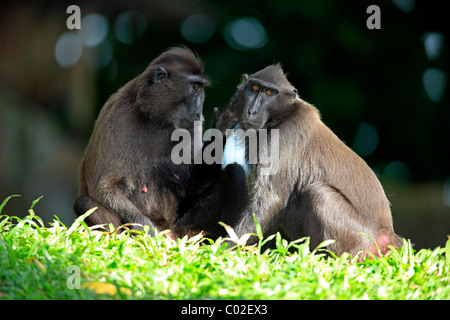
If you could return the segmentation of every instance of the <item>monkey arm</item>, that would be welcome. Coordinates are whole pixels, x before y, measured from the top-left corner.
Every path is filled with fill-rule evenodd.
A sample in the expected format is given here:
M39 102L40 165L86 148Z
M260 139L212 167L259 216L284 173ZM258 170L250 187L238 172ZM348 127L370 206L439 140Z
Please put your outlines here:
M240 213L244 210L248 203L248 188L245 173L242 167L236 164L230 164L221 172L220 176L205 189L194 201L195 205L189 208L176 223L175 232L180 236L191 233L196 234L201 231L205 231L206 235L213 238L226 235L224 228L218 222L223 222L229 225L234 225L239 219Z
M266 236L265 231L268 229L271 222L274 219L278 212L282 207L280 199L257 199L256 200L254 196L250 205L242 214L241 220L234 226L234 230L239 239L245 234L250 233L255 233L255 223L253 217L254 216L261 227L265 236ZM258 242L258 238L255 236L251 236L247 242L248 245L250 245Z
M227 105L221 113L217 108L214 109L215 115L215 119L214 123L212 127L220 130L224 135L226 129L230 129L234 127L239 120L243 110L243 106L242 102L243 96L238 93L235 93Z
M248 233L255 233L255 225L253 216L255 216L262 229L264 236L268 236L267 232L275 221L276 217L282 208L286 207L290 195L295 187L294 182L288 179L287 171L283 170L288 167L280 163L280 169L275 175L263 175L257 174L252 188L253 192L251 197L250 204L242 214L241 219L238 224L234 226L234 231L239 238ZM252 244L257 243L258 239L256 236L251 236L246 244ZM280 162L284 160L280 159Z

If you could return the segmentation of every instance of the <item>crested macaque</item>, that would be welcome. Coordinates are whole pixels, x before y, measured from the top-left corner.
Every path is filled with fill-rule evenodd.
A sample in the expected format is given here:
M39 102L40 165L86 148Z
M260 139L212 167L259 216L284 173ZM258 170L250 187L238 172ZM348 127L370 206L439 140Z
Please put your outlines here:
M199 164L187 163L175 164L171 158L171 151L178 142L170 140L173 131L180 128L186 129L193 135L195 121L200 120L205 96L203 88L210 83L203 71L203 64L192 52L184 48L172 48L153 60L144 72L129 82L110 98L100 112L81 165L79 184L79 196L74 203L74 210L78 217L91 208L98 207L86 220L88 225L111 224L116 228L124 224L131 224L130 229L141 229L133 224L150 226L150 232L171 229L171 237L191 236L202 231L209 237L214 238L227 234L219 221L229 224L236 223L247 202L248 192L244 170L238 165L229 165L223 171L220 164Z
M297 91L288 81L279 64L269 66L249 76L245 75L235 94L226 108L216 119L216 126L221 129L233 127L238 120L243 129L268 129L267 135L269 140L274 129L279 131L279 149L278 170L276 174L263 174L261 163L250 165L252 173L252 185L249 205L245 210L241 219L233 228L239 237L247 233L255 233L253 214L261 226L265 237L279 231L286 240L294 240L309 236L311 248L315 247L325 240L336 240L327 249L338 255L347 252L354 255L362 251L361 258L369 252L376 255L380 252L384 254L390 246L402 246L403 240L394 233L390 204L377 177L365 162L349 148L322 122L318 111L314 106L299 98ZM252 236L248 243L255 243L257 238Z

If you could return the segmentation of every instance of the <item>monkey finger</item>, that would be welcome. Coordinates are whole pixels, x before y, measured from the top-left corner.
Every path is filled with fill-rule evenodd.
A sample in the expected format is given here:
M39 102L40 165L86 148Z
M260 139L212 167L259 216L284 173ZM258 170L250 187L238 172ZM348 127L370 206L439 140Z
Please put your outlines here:
M174 241L176 240L176 236L171 232L170 232L166 234L165 233L165 237L170 240Z

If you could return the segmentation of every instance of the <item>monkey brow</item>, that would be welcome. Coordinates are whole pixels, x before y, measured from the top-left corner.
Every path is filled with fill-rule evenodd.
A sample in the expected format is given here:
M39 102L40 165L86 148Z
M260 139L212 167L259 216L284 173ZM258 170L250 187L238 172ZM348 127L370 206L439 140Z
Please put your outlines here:
M202 75L189 74L185 74L186 78L192 83L199 83L205 86L209 85L210 83L209 79L206 76Z
M272 90L276 92L280 92L280 88L275 85L271 83L264 81L260 79L254 78L249 78L248 81L251 84L256 84L264 88L266 88Z

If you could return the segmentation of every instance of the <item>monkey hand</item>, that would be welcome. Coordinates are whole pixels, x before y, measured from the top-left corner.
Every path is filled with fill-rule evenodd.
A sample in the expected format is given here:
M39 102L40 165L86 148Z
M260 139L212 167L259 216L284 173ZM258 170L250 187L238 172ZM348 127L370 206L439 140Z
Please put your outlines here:
M214 108L215 116L215 122L213 126L214 128L218 129L223 133L225 134L226 129L230 129L234 127L239 121L239 118L235 116L234 112L227 108L226 108L221 112L217 109L219 108Z

